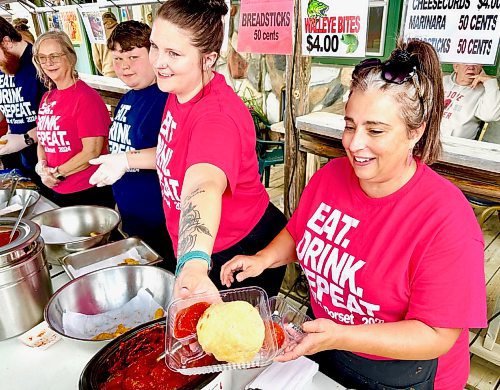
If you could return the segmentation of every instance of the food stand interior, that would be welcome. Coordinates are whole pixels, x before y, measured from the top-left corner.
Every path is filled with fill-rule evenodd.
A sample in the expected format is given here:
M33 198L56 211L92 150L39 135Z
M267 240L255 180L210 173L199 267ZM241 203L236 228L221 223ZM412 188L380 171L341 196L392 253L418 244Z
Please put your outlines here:
M294 91L307 91L300 96L284 93L279 94L279 116L268 114L274 119L270 135L271 139L283 139L285 144L285 164L271 167L272 185L268 190L279 195L273 199L288 217L296 206L301 193L311 174L328 160L345 155L340 141L343 128L343 106L341 100L319 112L313 112L309 100L309 82L311 75L320 68L350 70L356 61L352 59L342 59L302 57L297 49L294 62L292 56L286 57L286 71L282 91L290 91L290 86L294 85ZM44 351L33 350L23 345L16 338L0 341L0 373L2 388L31 389L38 388L65 389L76 388L80 372L89 359L102 347L102 343L86 343L67 339ZM500 204L500 144L448 137L443 140L444 153L434 168L460 188L463 192ZM367 56L386 57L394 47L394 39L401 26L406 1L370 1L367 47ZM499 317L478 338L471 348L473 356L468 389L497 389L500 382L500 340L498 335ZM500 220L495 212L489 215L482 227L486 242L485 265L488 299L488 318L500 309ZM93 64L89 42L84 32L82 43L75 46L78 56L77 68L83 80L99 92L112 112L121 96L129 89L120 80L99 76ZM30 26L35 37L48 29L48 18L63 4L56 0L23 0L18 2L0 1L0 15L9 19L20 16L28 17ZM162 3L158 1L112 0L97 3L100 9L113 11L119 21L134 19L148 23L148 13L153 15ZM282 288L282 293L301 306L305 300L299 272L291 267ZM233 79L226 60L219 66L235 89L244 95L249 84L246 78ZM232 374L234 389L240 388L258 373L259 369L237 371ZM54 291L70 281L61 266L53 265L50 271ZM256 88L251 90L250 100L257 96L256 100L265 113L269 107L265 100L264 75ZM322 374L316 374L311 389L334 388L335 384ZM37 207L39 212L57 206L44 199ZM84 7L95 6L95 3L74 2L69 3ZM497 66L484 67L488 73L495 74ZM450 72L452 66L444 64L443 71ZM257 60L270 65L264 55ZM239 1L231 1L232 6L239 7ZM298 135L299 143L291 142ZM477 332L471 332L472 340ZM27 368L33 374L27 375ZM482 209L476 211L478 217Z

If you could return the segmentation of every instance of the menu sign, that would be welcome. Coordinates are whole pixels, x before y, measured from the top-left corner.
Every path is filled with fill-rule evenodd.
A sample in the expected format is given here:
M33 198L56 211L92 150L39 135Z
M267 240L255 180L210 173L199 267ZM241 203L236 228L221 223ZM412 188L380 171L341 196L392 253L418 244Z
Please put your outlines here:
M415 38L423 40L433 45L439 55L441 62L458 63L494 64L500 37L500 0L408 0L404 32L404 39Z
M368 0L355 0L355 7L352 0L302 0L301 4L302 20L302 55L338 57L364 57L366 49L366 38L368 22Z
M293 12L294 0L241 0L240 15L238 34L238 52L246 52L262 54L292 54L292 30L294 14Z

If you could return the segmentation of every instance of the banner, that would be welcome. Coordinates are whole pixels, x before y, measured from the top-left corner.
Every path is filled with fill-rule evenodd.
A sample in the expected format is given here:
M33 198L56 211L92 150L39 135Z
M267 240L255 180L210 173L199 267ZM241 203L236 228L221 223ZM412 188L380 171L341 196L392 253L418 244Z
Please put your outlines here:
M438 53L441 62L452 63L494 64L499 43L500 31L500 0L409 0L406 14L404 32L404 39L415 38L431 43Z
M80 8L80 12L84 26L88 36L90 43L105 44L107 42L105 33L105 29L101 13L98 7L93 7L89 8Z
M302 0L301 4L302 20L302 54L313 56L344 57L364 57L366 50L366 40L368 21L368 6L369 0Z
M241 53L246 52L260 54L292 54L292 41L293 37L292 30L294 14L293 12L294 0L241 0L240 14L237 51Z
M76 10L76 6L64 6L59 9L59 21L62 28L65 33L69 36L72 43L77 45L82 43L81 29L77 11Z

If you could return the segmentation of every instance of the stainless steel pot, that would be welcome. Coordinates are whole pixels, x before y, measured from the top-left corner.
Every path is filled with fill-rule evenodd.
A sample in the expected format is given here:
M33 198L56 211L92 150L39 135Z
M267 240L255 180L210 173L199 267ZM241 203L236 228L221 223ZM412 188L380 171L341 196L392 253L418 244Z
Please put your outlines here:
M34 222L22 219L17 229L19 235L10 244L0 247L0 340L12 337L27 331L42 320L44 308L52 294L52 285L48 265L43 253L44 244L40 234L40 229ZM0 231L11 231L15 224L16 218L0 218Z

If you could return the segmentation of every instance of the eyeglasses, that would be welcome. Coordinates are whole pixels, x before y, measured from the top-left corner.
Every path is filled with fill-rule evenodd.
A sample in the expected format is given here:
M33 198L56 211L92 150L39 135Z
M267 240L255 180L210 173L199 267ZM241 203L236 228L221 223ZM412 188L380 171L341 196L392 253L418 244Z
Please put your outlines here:
M67 55L64 53L54 53L47 56L43 55L38 55L34 57L36 62L39 64L45 64L48 62L54 64L60 63L61 61L61 57Z

